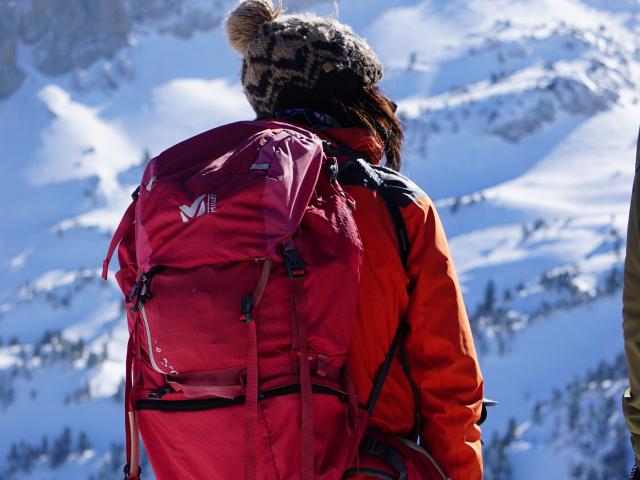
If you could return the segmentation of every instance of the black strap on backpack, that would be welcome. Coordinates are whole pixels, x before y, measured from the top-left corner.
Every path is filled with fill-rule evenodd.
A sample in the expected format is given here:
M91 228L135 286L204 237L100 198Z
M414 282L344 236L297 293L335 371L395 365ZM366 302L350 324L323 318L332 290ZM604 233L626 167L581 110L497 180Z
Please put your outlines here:
M368 182L384 201L390 216L396 232L399 252L403 265L406 270L409 251L409 242L405 224L397 202L392 194L389 190L387 185L376 171L368 162L361 158L353 158L343 161L339 168L338 180L348 169L355 168L359 168L365 175Z
M357 466L346 471L343 478L351 478L352 476L367 475L367 477L378 478L384 480L407 480L408 474L404 459L395 448L371 436L365 436L360 445L359 452L362 454L366 454L381 460L398 472L398 476L392 476L375 468L364 468Z
M406 269L410 246L405 224L398 204L388 186L369 163L359 157L351 150L340 146L341 150L336 151L333 146L325 142L325 150L328 155L347 155L351 157L340 164L338 175L338 180L349 170L357 168L363 173L367 182L380 196L383 200L389 213L396 232L399 252L403 265ZM383 363L379 368L372 388L367 406L369 417L373 414L394 359L397 355L410 386L414 400L415 414L414 425L411 438L416 442L421 428L421 418L419 392L412 378L405 347L406 339L410 328L406 317L402 317Z

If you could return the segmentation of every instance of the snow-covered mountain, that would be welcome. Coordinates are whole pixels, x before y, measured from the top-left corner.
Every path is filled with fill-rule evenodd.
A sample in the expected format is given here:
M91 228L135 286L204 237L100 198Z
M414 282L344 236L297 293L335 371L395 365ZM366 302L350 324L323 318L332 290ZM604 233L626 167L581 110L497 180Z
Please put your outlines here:
M620 410L620 396L626 382L621 337L621 274L640 105L640 0L341 0L340 17L369 39L386 65L385 90L398 101L407 133L404 170L437 201L462 281L485 376L487 396L500 400L484 427L487 479L621 479L633 460ZM117 478L123 465L122 388L126 332L120 295L113 281L101 283L99 269L107 244L147 158L182 139L220 124L252 116L238 82L239 58L228 48L219 24L233 0L76 0L72 1L0 0L0 203L0 407L0 479ZM334 15L333 2L296 0L284 4Z

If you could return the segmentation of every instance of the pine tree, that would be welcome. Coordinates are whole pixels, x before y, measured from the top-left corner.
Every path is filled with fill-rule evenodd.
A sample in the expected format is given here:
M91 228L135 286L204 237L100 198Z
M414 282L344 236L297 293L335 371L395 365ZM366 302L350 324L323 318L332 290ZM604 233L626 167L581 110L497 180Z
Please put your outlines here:
M49 453L49 440L47 435L44 435L41 442L40 449L40 454L43 456L47 456Z
M412 51L410 54L408 65L407 69L410 71L414 69L417 63L418 57L418 55L416 51Z
M485 463L485 480L513 480L513 470L507 454L507 446L500 437L498 433L495 431L490 444L484 451Z
M606 279L604 288L606 293L614 293L620 289L622 285L622 275L614 265L609 273Z
M121 380L116 391L113 396L114 400L115 401L119 403L123 401L124 397L125 389L125 381L126 380L122 379Z
M92 446L90 441L88 437L85 432L81 432L78 439L76 450L79 454L81 454L86 451L91 450Z
M591 467L586 478L586 480L599 480L599 477L596 470L592 467Z
M113 472L118 472L121 470L122 466L125 456L125 447L121 444L112 443L110 447L110 454L109 469Z
M537 425L541 425L542 423L542 408L543 406L541 402L536 402L533 409L532 418L533 423Z
M93 368L97 366L100 362L98 355L94 352L90 352L87 358L86 364L87 368Z
M486 315L491 313L494 311L496 304L496 289L495 284L493 280L489 280L485 288L484 300L478 309L479 315Z
M512 442L516 440L517 436L517 423L514 417L510 417L507 429L507 434L506 432L503 443L508 447Z
M50 460L50 464L52 468L58 467L66 461L71 452L71 430L66 426L61 436L55 439L51 447Z
M629 451L627 433L623 425L618 425L616 429L616 440L612 448L606 453L602 459L603 471L603 478L625 478L627 466L629 461Z
M6 458L7 464L7 470L11 473L17 470L20 463L20 458L17 445L14 443L12 443Z
M567 411L567 421L568 427L570 431L574 431L576 429L580 415L580 404L578 400L574 401L571 401L568 406Z

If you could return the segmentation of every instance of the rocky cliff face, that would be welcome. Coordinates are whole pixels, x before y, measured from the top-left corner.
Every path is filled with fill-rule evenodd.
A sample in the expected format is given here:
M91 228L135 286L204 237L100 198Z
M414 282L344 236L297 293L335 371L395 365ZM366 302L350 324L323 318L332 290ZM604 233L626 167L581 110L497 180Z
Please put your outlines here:
M128 43L136 27L144 25L165 33L188 37L196 31L208 30L218 25L233 2L229 0L214 0L206 2L197 0L26 0L19 2L12 0L0 0L0 98L10 95L20 86L25 77L24 69L20 65L19 50L24 47L31 49L33 66L46 75L61 75L76 69L87 67L100 58L109 58Z
M16 40L11 31L2 24L0 24L0 98L4 97L10 94L18 88L24 79L24 73L17 66L16 61L17 51Z

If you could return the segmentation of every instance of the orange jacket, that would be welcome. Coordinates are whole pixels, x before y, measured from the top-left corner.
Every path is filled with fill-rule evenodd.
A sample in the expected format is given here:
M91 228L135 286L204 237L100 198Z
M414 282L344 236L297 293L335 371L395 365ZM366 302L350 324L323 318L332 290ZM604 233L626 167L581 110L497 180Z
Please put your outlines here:
M396 233L385 204L372 189L348 181L342 186L356 201L355 219L360 231L364 247L364 256L359 294L358 311L349 353L348 365L362 403L366 406L377 370L383 362L401 318L406 317L410 326L406 350L413 380L419 390L422 422L421 442L453 480L477 480L482 478L482 462L480 430L476 423L480 417L483 395L483 382L459 285L443 228L434 205L428 196L407 178L387 169L382 174L394 183L393 192L400 205L410 244L407 270L403 266L399 253ZM405 435L411 432L414 421L414 402L412 392L399 362L394 362L371 420L373 426L390 433ZM327 134L366 156L374 163L379 162L383 151L380 141L359 129L329 129Z

